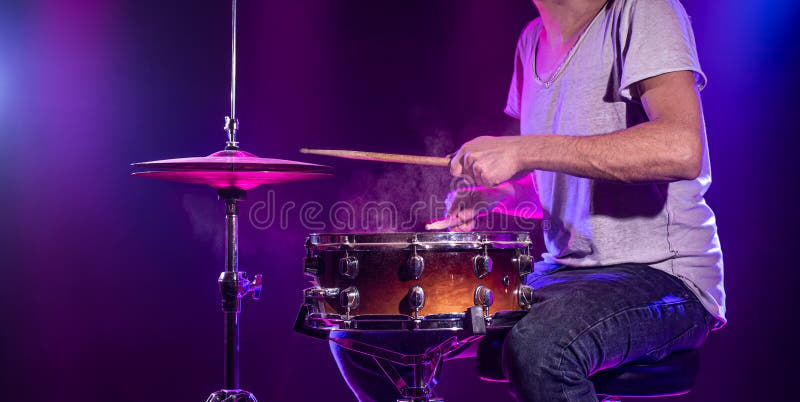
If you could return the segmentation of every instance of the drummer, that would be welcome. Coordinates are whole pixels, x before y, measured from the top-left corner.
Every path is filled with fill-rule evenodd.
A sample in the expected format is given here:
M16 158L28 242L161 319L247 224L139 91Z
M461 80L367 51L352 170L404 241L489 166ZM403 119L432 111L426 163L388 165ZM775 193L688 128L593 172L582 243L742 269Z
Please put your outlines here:
M453 230L471 230L475 224L475 202L510 206L524 199L535 182L542 207L546 252L528 279L538 297L529 314L512 329L504 344L503 362L513 395L520 401L597 401L589 376L598 371L634 361L657 361L677 350L699 348L710 332L726 323L722 256L713 213L702 197L712 181L699 91L707 82L699 64L690 20L678 0L532 0L540 15L523 30L517 45L514 70L505 113L520 120L522 137L479 137L463 145L451 160L451 174L466 177L485 189L468 195L450 197L449 221ZM394 387L368 367L358 368L364 377L347 379L361 401L395 400Z

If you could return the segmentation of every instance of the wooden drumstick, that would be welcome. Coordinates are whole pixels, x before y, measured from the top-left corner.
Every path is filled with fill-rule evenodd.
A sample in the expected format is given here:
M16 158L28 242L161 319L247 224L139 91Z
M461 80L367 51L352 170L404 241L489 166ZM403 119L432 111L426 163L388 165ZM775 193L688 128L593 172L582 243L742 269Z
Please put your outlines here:
M448 167L450 163L450 158L444 157L423 156L399 154L372 152L345 150L311 149L302 148L300 150L301 153L323 155L352 159L398 163L422 165Z

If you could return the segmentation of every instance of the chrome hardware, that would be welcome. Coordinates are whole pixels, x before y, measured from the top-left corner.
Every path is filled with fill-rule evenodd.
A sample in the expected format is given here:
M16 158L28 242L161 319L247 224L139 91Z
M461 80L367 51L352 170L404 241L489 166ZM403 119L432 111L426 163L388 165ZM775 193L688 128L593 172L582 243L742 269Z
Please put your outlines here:
M474 304L486 308L490 307L493 303L493 292L487 286L480 285L475 289L474 296Z
M304 272L309 275L316 276L321 272L321 259L317 256L308 256L304 258Z
M359 292L356 287L351 286L341 291L339 294L340 305L346 309L349 317L350 310L354 310L358 308L360 304L360 296Z
M322 269L322 262L316 250L316 246L312 242L309 236L305 241L306 255L303 260L303 264L304 272L308 275L316 277L321 273Z
M492 270L492 265L493 263L491 257L487 255L484 250L484 254L478 255L473 258L473 266L474 272L477 278L481 279L488 275Z
M533 266L532 257L528 254L521 254L514 259L514 262L517 267L519 275L525 275L529 274L533 272Z
M347 278L354 279L358 276L359 270L358 260L356 257L347 255L339 260L339 273L343 276Z
M416 253L416 246L414 249L414 254L409 257L407 262L407 266L408 274L411 278L416 280L421 278L424 271L424 258Z
M251 297L255 300L260 300L263 287L263 274L256 274L251 282L250 281L249 290L253 293Z
M407 263L407 267L410 275L413 279L420 279L424 271L424 259L422 256L415 254L410 257Z
M520 285L518 292L518 302L520 307L525 310L530 309L533 303L534 295L534 290L531 286L525 285Z
M417 319L419 311L424 307L426 300L424 289L420 286L417 285L410 288L407 295L409 307L413 310L414 319Z
M219 286L221 291L226 298L223 302L223 309L226 311L239 311L240 307L238 300L243 298L252 293L252 297L256 300L260 299L262 289L263 277L261 274L256 274L252 280L248 280L246 272L239 271L235 272L222 272L218 280Z
M510 284L510 278L508 275L504 275L502 279L502 283L504 287L508 287Z
M473 306L464 313L452 313L430 314L414 319L409 315L405 314L383 315L369 315L353 316L347 326L342 325L343 316L320 310L314 310L312 305L305 304L301 309L299 325L315 330L314 336L321 335L321 339L327 339L326 331L345 329L361 331L369 331L382 332L386 334L401 330L409 331L428 330L466 330L466 332L476 334L485 333L485 327L498 328L510 328L523 317L527 314L527 311L517 310L500 311L491 315L485 315L483 307ZM295 326L295 330L301 331ZM471 314L474 308L475 313Z
M528 232L493 232L487 233L465 232L437 232L405 233L400 232L396 233L327 234L311 234L308 238L308 242L315 252L351 250L372 250L385 249L410 250L415 244L419 250L432 251L467 250L483 250L486 246L496 249L510 249L525 248L531 244Z
M482 245L482 253L478 255L473 258L473 269L475 274L477 278L481 279L488 275L492 270L492 260L488 253L488 241L486 235L480 236L480 241Z
M223 128L228 134L228 140L226 143L226 150L234 150L239 149L238 144L240 144L236 140L236 135L238 131L239 127L239 123L238 119L232 118L229 116L225 116L225 124Z
M313 288L309 288L304 290L304 295L306 299L310 299L314 300L332 298L338 297L341 292L339 288L322 288L317 287Z
M340 289L336 288L328 288L315 287L304 289L303 293L304 297L304 304L308 307L309 311L317 313L325 311L325 309L323 301L329 299L333 299L338 297L340 293Z

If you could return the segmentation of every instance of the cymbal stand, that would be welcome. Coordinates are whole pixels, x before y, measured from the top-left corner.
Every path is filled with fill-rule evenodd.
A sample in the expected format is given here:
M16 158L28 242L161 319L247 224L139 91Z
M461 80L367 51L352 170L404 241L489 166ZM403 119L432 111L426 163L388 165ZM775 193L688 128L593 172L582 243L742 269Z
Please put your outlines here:
M238 189L221 189L218 194L220 199L225 201L226 207L226 262L225 271L221 273L218 282L222 298L222 308L225 318L224 347L224 376L223 389L213 393L208 397L207 402L233 402L244 401L257 402L255 396L250 392L240 389L239 378L239 315L241 311L242 299L252 292L253 299L259 300L262 288L262 275L257 274L251 282L245 272L238 271L238 217L239 207L238 202L245 197L245 191Z
M234 402L243 401L258 402L253 393L240 389L239 376L239 317L242 299L251 293L254 299L259 300L262 288L262 275L256 274L252 282L247 278L246 273L238 271L238 223L239 201L245 197L246 191L235 188L227 188L218 190L219 199L224 200L226 205L226 234L225 271L221 273L218 282L222 300L222 309L225 317L223 388L211 394L205 402ZM225 150L238 150L236 138L238 127L238 121L235 116L236 84L237 19L237 0L231 0L231 89L230 93L231 113L225 119L225 129L229 135Z

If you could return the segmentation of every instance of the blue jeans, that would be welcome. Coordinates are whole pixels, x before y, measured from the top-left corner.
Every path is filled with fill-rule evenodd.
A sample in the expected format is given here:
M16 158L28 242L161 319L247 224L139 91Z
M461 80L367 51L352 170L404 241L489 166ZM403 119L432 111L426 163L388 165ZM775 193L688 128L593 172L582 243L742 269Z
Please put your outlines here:
M714 319L679 279L661 271L638 263L596 268L565 268L530 279L529 284L535 288L536 300L529 313L512 328L504 342L502 361L512 394L521 401L598 401L592 383L587 378L598 371L637 361L659 361L674 351L698 348L708 336ZM350 388L361 402L394 402L399 394L372 360L331 343L331 350Z

